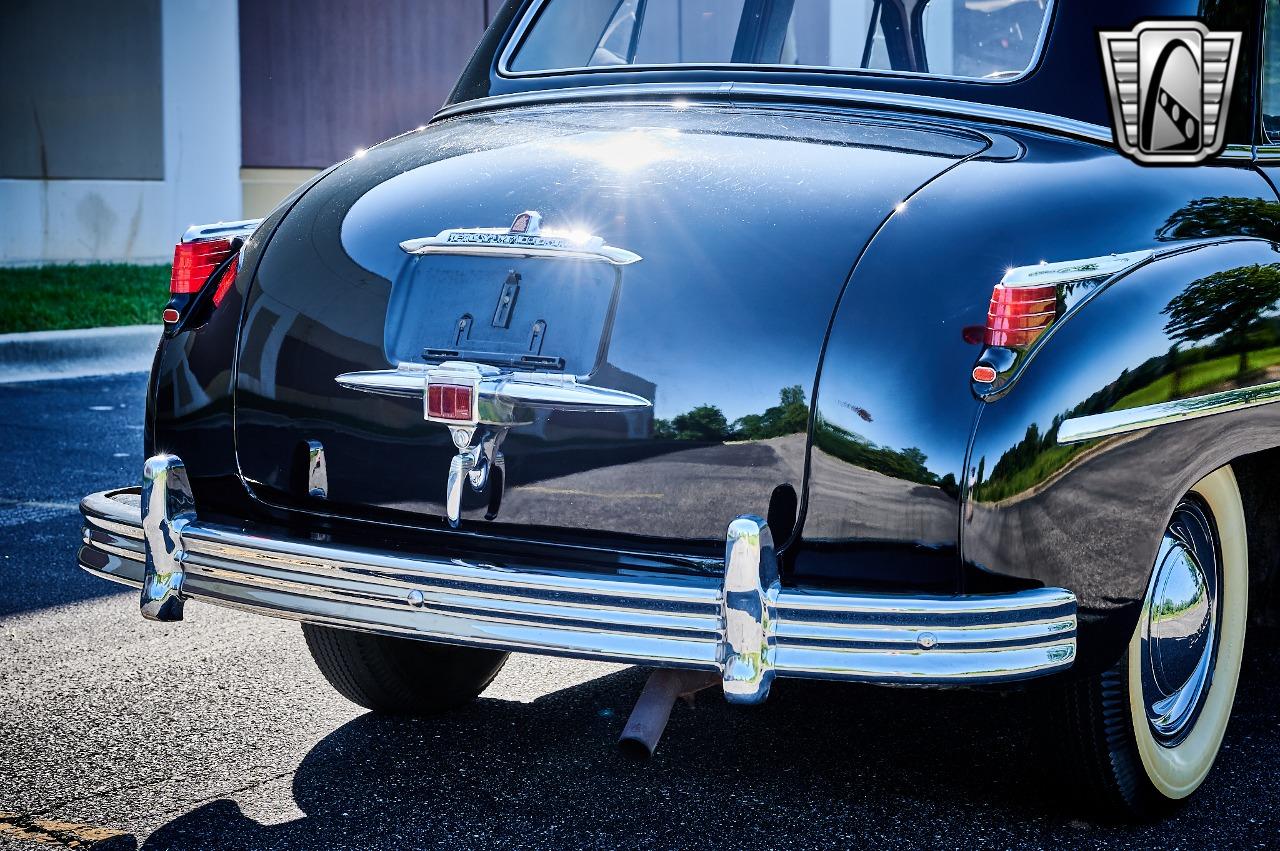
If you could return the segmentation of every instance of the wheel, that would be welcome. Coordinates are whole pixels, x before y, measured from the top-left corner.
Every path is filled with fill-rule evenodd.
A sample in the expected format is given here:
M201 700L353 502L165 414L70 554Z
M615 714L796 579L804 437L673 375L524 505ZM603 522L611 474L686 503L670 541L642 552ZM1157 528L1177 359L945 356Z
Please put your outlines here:
M303 623L302 630L312 657L326 679L340 694L358 705L380 713L402 715L433 715L455 708L472 700L484 690L503 667L509 654L499 651L431 643L413 639L382 636Z
M1198 789L1215 761L1230 717L1241 664L1247 617L1248 561L1243 505L1232 469L1225 466L1199 481L1180 501L1166 527L1137 626L1124 656L1110 670L1067 686L1065 724L1082 790L1104 816L1128 820L1153 818Z

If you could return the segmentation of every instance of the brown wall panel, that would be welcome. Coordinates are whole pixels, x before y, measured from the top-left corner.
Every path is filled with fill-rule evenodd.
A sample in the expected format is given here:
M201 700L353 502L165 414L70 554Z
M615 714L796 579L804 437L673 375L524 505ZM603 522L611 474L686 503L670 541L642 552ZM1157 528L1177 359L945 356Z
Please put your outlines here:
M244 167L324 167L352 153L424 123L443 103L480 38L495 2L482 0L240 0L242 159Z

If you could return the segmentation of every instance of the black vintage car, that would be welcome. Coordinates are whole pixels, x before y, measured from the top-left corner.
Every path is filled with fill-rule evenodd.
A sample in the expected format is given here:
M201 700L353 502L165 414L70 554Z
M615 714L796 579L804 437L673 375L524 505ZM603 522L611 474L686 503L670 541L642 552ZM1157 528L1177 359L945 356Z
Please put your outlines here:
M1194 792L1211 768L1231 713L1248 617L1274 598L1280 540L1280 325L1280 218L1268 132L1280 95L1266 58L1280 28L1277 3L1176 0L511 0L498 13L446 106L424 127L360 153L305 184L263 221L192 228L176 250L172 299L150 382L142 485L86 496L83 568L140 587L143 616L179 621L187 598L298 620L319 667L342 695L379 712L428 713L462 705L483 690L513 651L621 661L712 676L730 703L759 703L778 677L939 686L1035 685L1055 695L1046 725L1070 753L1053 771L1078 770L1081 788L1118 813L1145 815ZM1151 97L1188 139L1217 140L1200 165L1149 166L1125 156L1138 59L1103 52L1099 37L1151 19L1193 19L1239 48L1232 67L1206 53L1193 123L1173 84Z

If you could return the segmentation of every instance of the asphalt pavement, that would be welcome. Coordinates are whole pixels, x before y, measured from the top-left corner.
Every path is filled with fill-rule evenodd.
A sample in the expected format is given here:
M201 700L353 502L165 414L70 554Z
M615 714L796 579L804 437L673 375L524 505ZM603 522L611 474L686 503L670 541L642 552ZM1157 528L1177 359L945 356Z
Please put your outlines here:
M0 386L0 847L199 848L697 848L1272 847L1280 843L1280 815L1273 784L1280 758L1280 634L1259 629L1251 634L1235 718L1205 790L1173 817L1160 823L1129 828L1091 824L1072 811L1055 780L1061 768L1044 749L1039 697L1020 693L948 692L782 681L762 708L730 708L714 692L676 710L656 758L643 764L626 760L613 745L647 672L623 666L517 655L472 706L433 720L388 719L366 713L334 694L313 667L296 624L190 603L185 623L161 625L140 620L134 593L82 573L75 565L79 496L138 478L145 375L131 375Z

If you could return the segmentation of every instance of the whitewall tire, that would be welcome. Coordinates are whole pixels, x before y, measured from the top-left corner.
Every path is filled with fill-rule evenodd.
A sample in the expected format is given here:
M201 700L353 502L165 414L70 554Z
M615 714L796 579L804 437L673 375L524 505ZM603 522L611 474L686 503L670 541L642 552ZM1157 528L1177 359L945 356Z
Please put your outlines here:
M1130 643L1128 663L1130 710L1137 749L1148 780L1159 794L1173 800L1185 798L1201 785L1216 759L1232 710L1242 659L1248 611L1248 557L1243 506L1235 478L1229 467L1220 468L1191 488L1191 493L1202 499L1216 528L1221 585L1216 594L1215 648L1205 648L1212 679L1206 684L1197 713L1179 742L1162 741L1148 720L1148 707L1143 696L1142 667L1151 661L1143 646L1144 627L1149 623L1152 594L1150 590L1143 617Z
M1133 819L1154 816L1199 789L1214 764L1230 719L1242 662L1248 611L1248 555L1244 511L1239 489L1230 467L1220 468L1196 483L1179 502L1167 526L1150 578L1139 620L1125 654L1111 669L1070 684L1063 706L1078 787L1110 816Z

